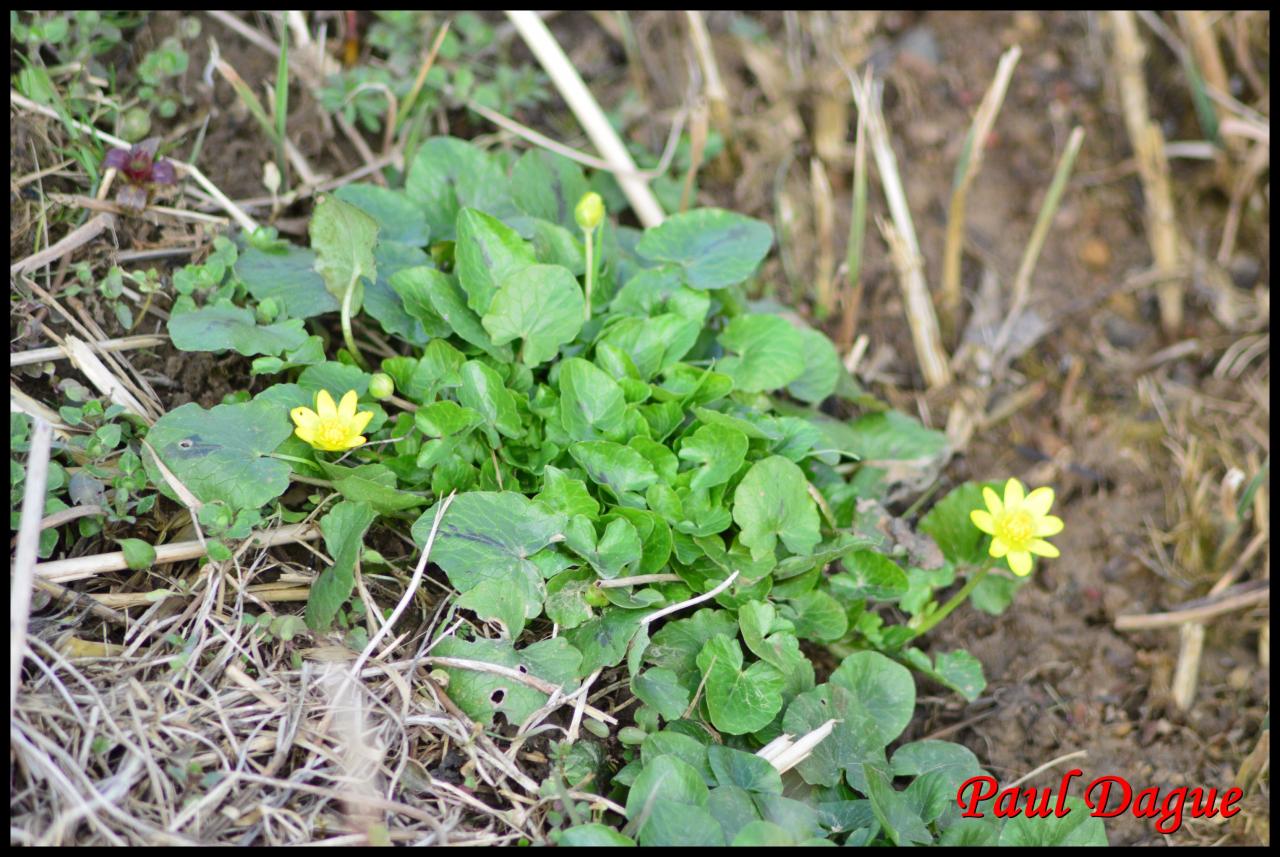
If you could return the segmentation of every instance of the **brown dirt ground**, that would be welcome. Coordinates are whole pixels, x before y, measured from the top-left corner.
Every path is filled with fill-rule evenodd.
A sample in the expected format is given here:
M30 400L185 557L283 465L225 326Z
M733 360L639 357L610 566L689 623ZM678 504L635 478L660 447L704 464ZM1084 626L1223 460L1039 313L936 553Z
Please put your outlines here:
M1229 345L1266 327L1269 280L1269 220L1246 216L1230 269L1236 297L1252 308L1246 318L1227 325L1211 311L1214 283L1195 279L1183 329L1170 339L1160 332L1151 288L1123 286L1150 266L1139 188L1097 18L1080 14L856 13L751 16L769 38L755 47L730 34L732 13L710 13L708 21L728 89L738 163L710 165L700 177L700 203L722 205L787 225L790 264L771 258L763 274L782 300L804 307L822 255L810 217L814 207L808 162L820 154L831 189L837 262L848 230L852 135L845 121L840 156L822 138L829 93L849 91L838 67L811 59L838 51L853 68L870 61L886 76L886 114L930 277L938 272L953 171L961 140L1003 49L1016 41L1025 51L969 200L965 289L972 295L984 266L1010 283L1069 128L1084 125L1087 140L1033 278L1034 305L1051 323L1048 335L1016 363L1003 395L1031 381L1045 384L1040 398L976 437L947 470L942 489L966 479L1017 476L1027 483L1055 485L1067 530L1055 539L1064 557L1042 565L1004 616L960 610L933 635L933 649L967 648L984 664L987 692L970 706L937 688L921 687L922 710L907 739L939 733L969 746L1002 781L1016 778L1066 753L1085 749L1084 775L1121 774L1136 786L1229 785L1256 742L1269 706L1269 664L1260 661L1259 631L1268 625L1266 610L1231 614L1209 625L1194 706L1182 713L1171 702L1170 685L1178 650L1177 629L1122 634L1112 626L1116 615L1161 611L1204 594L1256 530L1230 541L1219 507L1231 508L1227 471L1236 467L1251 475L1269 452L1269 351L1234 375L1213 375ZM950 405L948 394L922 394L897 282L873 222L869 223L859 332L871 336L866 360L876 392L941 429ZM200 164L234 199L262 193L256 166L267 152L251 120L222 85L215 103L198 82L206 49L195 47L187 82L195 103L216 109ZM687 80L686 31L681 16L655 12L632 15L650 95L624 117L658 117L632 134L658 150ZM634 79L619 39L600 35L609 21L574 14L557 17L552 27L602 101L615 104ZM1112 844L1269 843L1269 786L1265 777L1228 826L1194 822L1170 838L1127 816L1107 822ZM1210 162L1174 162L1180 226L1195 247L1216 249L1227 198ZM235 365L204 355L135 360L136 366L173 380L171 407L193 398L208 406L244 381ZM1171 139L1197 138L1194 115L1175 62L1147 33L1153 109ZM272 79L275 61L207 19L227 58L246 80ZM316 123L295 140L324 172L350 169ZM300 127L317 106L299 91L291 98L290 128ZM1269 575L1269 545L1248 565L1242 580ZM159 14L138 45L162 38L172 20ZM147 245L166 236L124 232L119 246ZM847 348L851 333L833 318L825 326ZM886 214L873 174L870 213ZM1192 338L1196 344L1167 358L1159 350ZM1056 783L1061 765L1030 784ZM33 169L11 153L13 175ZM24 232L16 209L10 245ZM21 130L10 152L26 149Z

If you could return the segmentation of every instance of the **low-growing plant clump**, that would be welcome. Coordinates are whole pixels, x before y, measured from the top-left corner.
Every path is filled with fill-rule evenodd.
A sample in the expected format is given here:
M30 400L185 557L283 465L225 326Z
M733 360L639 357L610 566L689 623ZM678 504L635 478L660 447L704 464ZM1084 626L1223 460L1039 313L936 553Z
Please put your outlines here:
M237 353L252 359L253 386L208 409L194 402L169 411L150 427L115 408L69 407L94 432L83 448L66 450L102 494L105 518L80 518L80 534L146 510L159 492L192 508L212 561L230 559L236 541L276 523L317 522L328 562L312 585L304 622L316 635L337 631L356 652L369 646L357 575L387 562L373 546L380 532L410 537L456 592L451 632L429 643L439 683L465 715L490 730L518 729L550 702L611 672L636 700L614 713L568 704L566 740L552 742L544 796L559 799L552 839L563 844L1009 844L1106 842L1101 825L1082 808L1062 818L962 818L954 797L961 783L984 772L971 750L943 740L896 743L914 717L917 676L973 701L986 686L981 664L964 650L926 653L917 641L965 600L992 614L1004 610L1062 522L1049 514L1053 491L1006 483L961 485L935 504L914 530L886 508L903 474L934 474L948 455L945 437L861 390L823 333L751 303L745 287L774 242L767 224L723 209L692 209L643 232L611 222L586 176L573 162L535 150L512 160L443 136L421 144L398 189L351 183L317 200L305 248L267 231L215 240L213 255L176 273L168 333L178 350ZM301 629L262 617L263 634L288 639ZM603 795L625 814L593 808L570 793ZM137 568L155 560L143 542L125 549ZM58 475L52 487L75 489L77 476ZM13 417L16 445L25 438L25 417ZM11 487L20 496L22 469L15 460ZM106 165L126 169L123 151ZM837 652L834 670L818 653Z

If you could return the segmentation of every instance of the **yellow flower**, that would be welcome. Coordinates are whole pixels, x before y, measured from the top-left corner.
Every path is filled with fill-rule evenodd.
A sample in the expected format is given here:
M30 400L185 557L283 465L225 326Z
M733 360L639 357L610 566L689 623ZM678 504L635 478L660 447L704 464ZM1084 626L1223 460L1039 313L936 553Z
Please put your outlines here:
M1013 572L1020 576L1026 576L1032 568L1032 554L1053 558L1060 555L1059 550L1043 538L1060 533L1064 525L1060 518L1047 514L1055 498L1052 488L1040 487L1024 497L1024 488L1016 478L1010 478L1005 487L1003 500L989 487L982 488L987 510L977 509L970 512L971 521L980 530L993 536L989 554L994 558L1006 557Z
M370 410L357 413L358 393L351 389L343 396L340 404L336 406L330 392L322 389L317 393L315 410L302 406L292 409L290 415L297 427L295 432L299 438L320 450L331 451L343 451L363 444L366 438L360 434L374 415Z

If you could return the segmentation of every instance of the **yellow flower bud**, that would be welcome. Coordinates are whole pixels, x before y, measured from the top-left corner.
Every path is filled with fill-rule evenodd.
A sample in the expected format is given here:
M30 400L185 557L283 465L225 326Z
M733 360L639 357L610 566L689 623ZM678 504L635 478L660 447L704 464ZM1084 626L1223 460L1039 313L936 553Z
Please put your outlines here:
M390 398L394 393L394 381L388 374L379 372L374 374L371 379L369 387L369 391L371 396L376 399L383 400Z
M586 231L594 230L603 221L605 214L605 209L603 200L599 194L594 192L588 192L581 197L574 210L575 219L580 228Z

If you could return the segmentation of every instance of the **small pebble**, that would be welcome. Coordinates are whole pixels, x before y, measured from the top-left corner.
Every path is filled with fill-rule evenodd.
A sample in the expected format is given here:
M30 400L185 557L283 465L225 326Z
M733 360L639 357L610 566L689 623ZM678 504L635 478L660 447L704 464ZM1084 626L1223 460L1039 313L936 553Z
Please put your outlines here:
M1096 237L1092 237L1085 240L1080 249L1079 255L1082 262L1089 268L1096 271L1105 270L1110 264L1112 255L1109 245L1101 239Z
M1248 255L1238 254L1230 262L1229 271L1235 285L1242 289L1251 289L1258 281L1261 271L1261 266L1258 260Z

